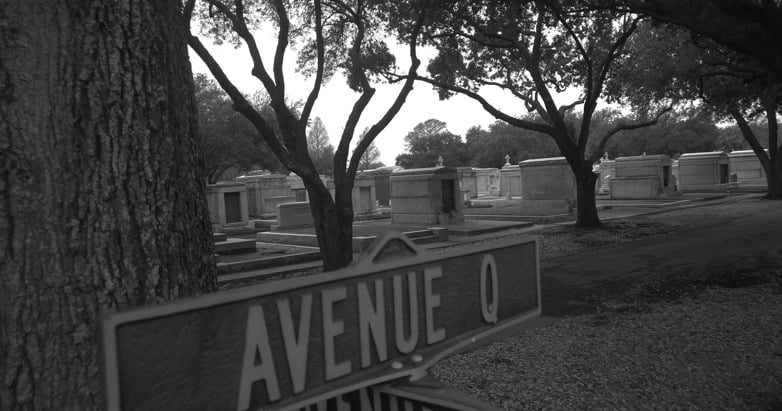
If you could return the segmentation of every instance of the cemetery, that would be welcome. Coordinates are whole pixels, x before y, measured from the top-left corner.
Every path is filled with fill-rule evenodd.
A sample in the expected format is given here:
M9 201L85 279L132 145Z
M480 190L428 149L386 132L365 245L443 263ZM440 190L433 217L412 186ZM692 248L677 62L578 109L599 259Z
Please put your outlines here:
M4 2L0 16L0 130L0 354L0 410L485 411L540 409L782 409L782 242L782 148L779 143L782 2L485 2L223 1L101 2L99 13L69 3L46 8L35 2Z

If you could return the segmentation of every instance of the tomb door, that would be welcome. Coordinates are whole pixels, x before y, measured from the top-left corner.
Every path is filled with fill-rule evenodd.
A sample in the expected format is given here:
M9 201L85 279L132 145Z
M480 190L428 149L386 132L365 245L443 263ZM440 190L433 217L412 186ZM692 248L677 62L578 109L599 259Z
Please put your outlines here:
M306 189L294 189L295 197L295 201L298 202L302 202L307 201L307 196Z
M666 166L663 166L663 187L668 187L669 185L670 176L671 170L670 172L670 167Z
M727 184L729 181L729 175L728 164L721 164L719 165L720 173L720 184Z
M369 211L372 209L371 198L371 187L359 187L359 212Z
M224 194L226 223L233 223L242 221L241 205L241 192L230 192Z
M455 183L454 185L455 180L449 179L441 180L442 188L442 212L449 213L455 209Z

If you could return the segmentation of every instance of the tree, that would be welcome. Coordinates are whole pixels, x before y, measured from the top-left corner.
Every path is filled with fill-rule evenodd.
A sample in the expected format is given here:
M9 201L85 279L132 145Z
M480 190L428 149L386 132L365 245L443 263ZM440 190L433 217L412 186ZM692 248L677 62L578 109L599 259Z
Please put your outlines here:
M302 178L309 195L315 230L324 261L324 270L332 270L346 266L352 259L352 190L360 159L366 149L398 112L412 88L419 62L416 52L420 29L426 19L425 3L411 1L398 2L402 7L397 10L381 2L358 0L319 0L291 3L281 0L266 3L257 2L208 0L198 11L204 32L219 41L231 41L245 46L252 60L252 72L269 96L271 105L280 128L279 136L275 134L266 120L242 95L196 36L191 34L187 43L204 62L220 85L230 97L236 110L250 120L284 166ZM337 70L342 70L351 88L359 94L350 111L334 155L333 170L335 194L333 198L319 175L307 148L307 126L322 84ZM410 62L407 75L395 100L348 157L356 126L374 94L373 81L382 80L385 73L394 70L396 60L383 40L389 21L401 19L397 14L404 14L404 18L414 20L414 24L396 31L408 46ZM291 41L299 45L298 68L312 79L312 88L300 111L293 109L286 99L286 74L282 66ZM261 57L261 46L252 35L251 27L268 22L277 27L277 41L270 66ZM196 0L188 0L185 6L186 14L192 15Z
M385 164L379 160L380 156L380 151L376 145L374 140L366 149L360 160L358 170L361 171L369 170L382 167L385 167ZM360 142L367 134L369 130L367 127L362 132L360 137L357 143L361 143Z
M701 37L709 38L718 44L741 55L743 60L751 65L760 68L777 82L782 80L782 4L778 1L715 0L711 1L649 0L595 0L590 2L592 6L627 12L638 13L653 17L657 21L670 23L687 29Z
M514 163L534 158L540 158L553 157L559 155L559 151L554 142L546 135L513 126L503 121L497 120L486 130L480 127L471 127L466 134L466 147L472 158L471 165L478 167L501 167L505 162L505 155L509 155Z
M309 155L318 173L322 175L331 175L334 156L334 147L329 141L329 137L328 133L319 117L315 117L313 123L307 136L307 142Z
M243 170L255 168L262 168L273 171L280 172L285 170L255 129L247 120L233 109L230 100L216 82L199 73L194 77L195 93L199 116L199 128L204 159L204 177L208 184L215 184L224 172L233 167ZM276 122L268 106L261 106L260 111L277 130Z
M758 66L758 62L749 60L707 39L697 37L695 43L688 32L676 27L647 25L643 27L637 41L629 45L629 54L638 57L632 59L633 64L625 66L626 70L615 76L615 83L611 87L611 95L618 100L639 107L646 98L668 98L672 96L685 101L702 100L701 108L716 119L733 118L748 144L754 151L766 173L768 185L767 198L782 199L782 148L779 144L777 118L782 98L782 82ZM750 126L750 122L759 116L764 117L766 123L767 139L759 138ZM766 140L769 151L766 155L762 142ZM676 60L674 65L665 60Z
M397 156L396 165L408 168L434 167L438 162L439 157L443 158L444 165L455 167L460 166L468 166L470 162L470 156L466 146L461 137L448 131L444 122L434 119L430 119L418 124L404 139L406 152Z
M98 322L107 313L209 292L217 288L211 233L205 198L205 185L200 177L195 100L179 2L128 1L124 2L0 1L0 179L0 399L0 409L100 409L101 396L96 333Z
M439 89L441 98L447 98L456 92L475 99L493 116L514 126L548 135L554 140L575 176L577 191L577 210L576 227L599 227L594 189L596 177L591 167L601 156L608 140L620 131L651 125L670 108L663 108L655 114L630 123L618 123L598 137L598 143L593 153L585 152L591 133L591 121L614 63L620 58L626 41L637 28L640 17L612 12L586 10L580 1L564 2L550 5L542 1L456 1L442 2L436 21L427 31L427 38L438 47L439 54L428 67L431 77L417 76L419 80L432 84ZM500 110L479 93L480 87L496 87L510 92L531 112L537 113L541 121L532 121L514 116ZM575 86L581 87L583 95L576 101L563 105L556 105L555 94ZM575 106L581 106L582 120L578 126L565 117Z

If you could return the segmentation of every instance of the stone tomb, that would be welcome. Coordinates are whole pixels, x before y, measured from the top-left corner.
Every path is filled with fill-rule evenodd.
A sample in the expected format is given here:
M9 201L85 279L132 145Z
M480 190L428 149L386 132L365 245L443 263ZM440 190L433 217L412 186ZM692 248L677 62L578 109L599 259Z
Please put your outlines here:
M300 202L309 201L308 194L302 179L297 175L291 172L286 178L295 199L294 202Z
M463 222L465 218L461 212L461 193L457 169L451 167L435 167L418 169L398 170L390 176L391 194L391 223L414 224L447 224Z
M226 228L236 228L248 226L249 220L247 201L247 189L244 183L219 183L206 186L207 201L213 232L221 232Z
M377 202L376 195L375 178L370 174L359 172L356 176L352 193L352 200L354 215L359 214L370 214L375 212L377 208L376 206Z
M609 181L611 198L628 199L657 198L674 191L674 187L672 175L672 159L666 155L641 155L643 156L623 157L615 158L615 177Z
M554 210L564 212L570 212L576 207L577 195L575 179L565 157L533 159L520 162L518 167L520 171L522 207L549 211Z
M278 204L297 201L292 192L286 176L278 174L266 174L264 175L248 175L237 177L237 182L244 183L247 187L248 211L250 216L256 218L260 218L276 214Z
M500 171L496 168L475 168L476 188L477 196L499 196Z
M729 162L727 154L721 151L713 152L686 153L681 155L678 160L678 188L682 193L693 192L722 192L727 191L729 180Z
M292 202L288 203L279 204L277 215L278 215L277 224L270 226L271 231L282 231L288 229L307 227L313 225L313 219L309 202Z
M506 163L500 171L500 175L501 179L500 184L501 195L506 196L517 197L522 196L522 182L521 171L518 165L514 165Z
M465 195L464 201L469 201L470 198L476 198L478 195L476 175L476 171L471 167L457 167L461 190Z
M731 181L737 183L738 188L758 188L767 189L767 183L766 174L758 158L753 150L741 150L739 151L734 151L728 154L729 164L729 168L731 176ZM765 153L768 155L768 148Z

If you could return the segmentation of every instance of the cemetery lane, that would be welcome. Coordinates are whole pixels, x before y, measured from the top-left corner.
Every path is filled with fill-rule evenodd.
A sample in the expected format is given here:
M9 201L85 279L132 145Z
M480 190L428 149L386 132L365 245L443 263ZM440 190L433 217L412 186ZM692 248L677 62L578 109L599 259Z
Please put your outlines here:
M620 296L640 281L669 280L686 276L693 272L733 265L748 268L756 266L760 269L769 264L779 265L779 259L782 255L782 204L766 203L763 210L748 216L714 215L708 225L667 235L655 236L573 256L560 257L543 260L541 266L543 305L543 314L549 316L560 316L594 312L604 300Z

